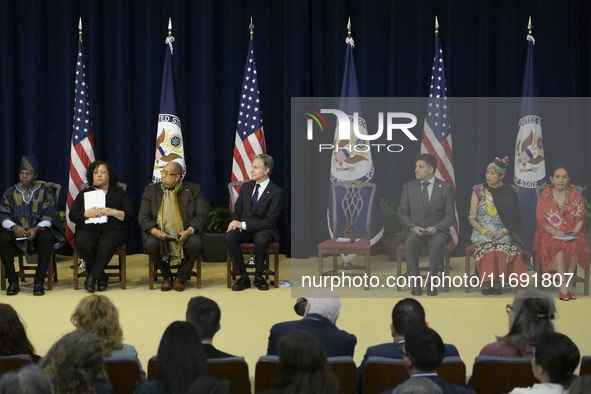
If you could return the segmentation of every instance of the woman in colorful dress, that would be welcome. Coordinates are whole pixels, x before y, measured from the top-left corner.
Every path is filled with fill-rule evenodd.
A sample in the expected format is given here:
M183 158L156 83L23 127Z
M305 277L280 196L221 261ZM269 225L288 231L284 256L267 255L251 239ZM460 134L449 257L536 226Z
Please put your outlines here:
M567 301L577 298L572 288L573 280L570 274L574 274L577 264L584 268L589 267L590 249L588 245L584 224L585 218L585 207L579 192L569 184L570 179L568 171L564 165L555 167L550 178L551 184L540 193L536 214L537 224L534 245L539 251L539 256L541 260L543 273L556 272L560 277L559 296L561 300ZM557 283L553 277L552 283Z
M522 254L526 254L520 237L521 229L521 217L517 195L511 185L501 183L506 173L508 162L508 157L501 159L497 158L487 166L486 177L486 184L477 186L473 190L470 207L469 222L473 229L471 240L476 248L474 255L477 271L483 284L482 295L501 295L501 281L508 281L514 277L521 284L521 274L525 274L528 269Z

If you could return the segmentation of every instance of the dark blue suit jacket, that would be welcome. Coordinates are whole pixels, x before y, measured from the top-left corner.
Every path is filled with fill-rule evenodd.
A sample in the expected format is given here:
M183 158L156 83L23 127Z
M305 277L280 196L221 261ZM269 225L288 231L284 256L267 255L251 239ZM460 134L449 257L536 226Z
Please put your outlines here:
M450 383L446 381L438 375L434 375L430 376L422 376L429 379L433 381L442 388L443 394L476 394L474 390L464 387L460 386Z
M279 242L279 232L276 225L277 220L283 208L284 200L284 194L282 189L271 181L269 183L258 200L251 212L251 198L256 182L254 181L248 181L243 184L237 200L234 205L234 209L232 215L233 220L243 221L246 222L246 232L256 232L262 230L268 230L272 236L274 241Z
M278 355L279 351L279 341L284 335L293 330L300 330L309 332L317 337L323 345L326 353L327 357L348 356L353 357L355 347L357 340L355 336L345 331L339 329L327 319L320 315L316 314L310 314L300 320L280 323L276 324L271 328L268 345L267 355Z
M362 362L358 368L358 383L361 393L363 386L364 371L368 358L374 356L402 360L403 356L400 350L404 342L392 342L373 346L368 348ZM455 346L450 344L445 344L445 350L444 357L452 357L454 356L459 357L459 353Z

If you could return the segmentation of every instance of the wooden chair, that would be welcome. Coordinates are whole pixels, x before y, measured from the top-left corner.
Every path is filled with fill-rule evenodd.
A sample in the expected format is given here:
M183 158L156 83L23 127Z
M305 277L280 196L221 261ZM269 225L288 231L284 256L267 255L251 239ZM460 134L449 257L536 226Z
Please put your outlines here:
M116 394L132 394L136 386L136 382L140 380L140 367L136 361L131 359L116 359L104 358L104 364L108 374L110 382L113 387Z
M223 381L229 381L232 394L250 394L250 382L249 378L248 365L243 357L227 357L229 358L211 359L207 360L212 376L217 379ZM147 379L152 380L158 378L157 357L153 355L148 362L148 368Z
M577 283L582 282L584 286L584 295L587 296L589 295L589 290L590 268L588 267L584 269L584 276L580 276L576 273L580 268L577 263L572 279L573 281L573 285L575 288ZM538 275L540 278L542 274L542 264L540 256L541 253L538 247L532 247L532 255L534 263L534 270ZM544 184L536 187L536 196L538 200L541 192L548 186ZM573 187L582 195L582 186L576 185L570 185ZM588 233L587 237L587 241L591 246L590 240L590 236Z
M121 283L121 289L126 289L126 245L118 245L113 256L118 255L118 263L110 262L105 268L105 273L108 278L117 278ZM78 281L79 277L87 277L87 271L79 272L79 254L73 245L73 275L74 289L77 290L79 286ZM127 184L120 182L116 185L120 187L124 190L127 190ZM81 185L81 190L87 188L89 184L85 183Z
M580 375L587 375L591 374L591 356L583 356L581 360L580 371Z
M197 257L195 264L196 266L196 272L192 266L190 277L196 276L196 288L202 288L202 276L201 272L202 264L202 254ZM149 289L152 290L154 289L154 282L158 280L158 273L153 260L150 256L149 259ZM177 272L180 265L171 265L170 268L174 276Z
M269 245L264 264L264 269L263 274L267 280L273 275L274 287L278 287L279 281L279 243L273 242ZM243 181L237 181L228 184L228 186L230 197L230 209L232 210L237 198L243 183ZM231 288L231 282L241 273L234 270L229 252L226 252L226 256L227 270L226 274L227 280L227 287ZM241 243L240 245L242 254L249 254L251 257L254 256L254 243ZM246 270L247 275L254 277L255 273L254 266L246 264L247 272ZM274 254L274 269L270 270L270 255Z
M329 357L327 361L332 370L337 376L339 380L339 392L346 394L353 394L357 393L357 380L356 365L351 357ZM255 375L255 392L273 389L275 376L279 367L279 356L261 356L256 364Z
M207 360L212 376L217 379L230 382L231 393L242 394L250 394L250 385L248 365L243 357L227 357L229 358L211 359Z
M443 252L444 256L443 265L443 272L446 277L450 277L450 267L451 253L454 249L454 245L453 241L447 244L444 248ZM397 256L397 277L403 276L402 271L402 259L405 254L405 247L403 242L396 248ZM427 246L422 246L420 249L420 255L429 255L429 250ZM445 292L449 292L450 287L450 283L446 280L444 284ZM419 260L419 271L428 271L431 269L428 267L421 267ZM410 272L409 267L407 261L406 267L407 267L405 275L406 277L410 277ZM396 290L401 291L402 289L399 285Z
M318 261L319 277L337 275L340 271L363 270L363 273L355 272L346 272L347 275L356 276L370 275L371 269L370 265L371 251L370 239L371 235L371 218L376 185L372 183L356 181L332 183L331 188L331 197L332 229L335 235L330 239L318 244ZM339 254L360 254L365 256L365 265L338 264L337 259ZM324 272L323 263L325 253L332 255L332 270ZM336 234L340 222L342 233ZM355 242L346 242L347 239L359 239Z
M26 278L34 278L37 267L37 264L30 263L24 259L25 255L21 249L15 246L14 249L14 254L18 259L18 268L17 273L21 282L25 282ZM56 260L54 248L52 251L47 273L47 290L53 290L53 283L58 281ZM50 182L44 182L54 192L56 204L59 198L62 186L58 183ZM6 276L3 264L2 266L0 276L0 288L5 291L6 288ZM37 253L36 247L34 253Z
M478 356L475 360L473 369L472 380L472 389L481 394L488 394L507 393L516 387L528 387L540 382L534 376L531 367L531 359L527 358L513 358L482 356Z
M15 371L19 369L23 366L27 364L32 363L32 359L30 355L21 354L23 355L18 355L4 356L0 357L0 375L6 372L11 371Z
M404 365L402 360L373 356L369 358L365 368L363 394L374 394L381 393L402 383L410 377ZM465 387L466 369L464 362L458 357L446 357L437 369L438 375L448 382Z
M274 279L274 286L278 288L279 280L279 245L277 242L273 242L269 245L264 263L264 269L263 274L267 280L268 280L271 275ZM228 252L226 253L227 273L227 287L231 288L231 281L236 279L237 275L240 275L240 272L234 270L232 264L231 258ZM254 251L255 247L254 243L243 243L240 245L242 254L249 254L250 256L254 256ZM255 275L254 265L252 266L246 264L246 272L250 277ZM270 256L272 253L274 257L274 269L270 270Z
M117 278L121 283L121 289L126 289L126 245L118 245L113 256L118 256L117 262L113 262L113 259L105 268L105 273L108 278ZM77 290L79 286L78 279L81 277L87 277L87 271L79 272L79 259L80 257L75 247L73 247L73 273L74 289Z

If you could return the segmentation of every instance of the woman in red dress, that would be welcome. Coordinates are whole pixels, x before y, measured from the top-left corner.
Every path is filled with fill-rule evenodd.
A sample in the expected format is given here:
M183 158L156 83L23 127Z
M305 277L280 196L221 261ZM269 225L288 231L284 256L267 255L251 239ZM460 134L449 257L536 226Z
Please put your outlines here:
M577 264L584 268L589 267L590 250L585 232L585 207L580 193L569 184L570 178L567 169L563 166L556 166L550 178L552 184L543 190L540 194L536 212L537 224L534 246L538 248L542 264L542 269L544 273L555 271L561 276L559 291L560 300L570 300L577 298L572 288L573 280L570 274L574 274ZM557 283L553 279L551 283Z

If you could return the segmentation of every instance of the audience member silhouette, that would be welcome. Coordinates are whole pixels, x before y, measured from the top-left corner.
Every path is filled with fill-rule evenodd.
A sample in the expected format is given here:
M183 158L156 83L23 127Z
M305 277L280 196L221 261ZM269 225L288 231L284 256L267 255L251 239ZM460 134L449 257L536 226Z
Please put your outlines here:
M54 394L53 384L49 378L37 364L29 364L22 367L17 371L11 371L4 373L0 379L0 394Z
M554 331L554 326L552 321L556 313L556 307L554 299L547 293L538 290L530 289L526 289L521 291L516 295L512 305L507 305L506 310L508 314L509 322L509 332L504 336L497 336L497 341L487 345L480 351L480 355L504 357L533 357L533 349L532 345L538 336L545 333Z
M54 344L45 357L41 360L40 365L53 383L56 394L68 394L72 393L83 394L112 394L114 390L110 383L102 358L101 341L96 335L82 330L76 330L64 336Z
M537 337L535 344L534 356L532 359L532 369L534 376L542 383L537 383L530 387L526 388L515 388L510 394L521 394L532 393L548 394L568 392L568 388L575 378L574 372L578 365L580 360L580 351L570 338L563 334L555 332L549 332Z
M123 332L119 322L119 314L118 310L108 297L101 295L96 295L92 294L82 299L71 316L71 321L76 328L82 330L90 332L98 336L101 341L102 347L102 355L111 359L131 359L137 362L140 368L141 379L145 379L145 373L142 368L136 349L130 345L122 343L123 336Z
M339 381L332 371L328 364L326 355L320 342L313 334L305 331L293 330L281 338L279 345L279 366L274 385L275 389L265 392L269 394L294 394L298 393L317 394L329 394L338 393Z
M25 328L22 322L14 308L8 304L0 303L0 356L5 356L26 354L31 356L32 360L37 363L41 358L35 354L35 350L28 338L26 334Z
M138 382L134 394L169 394L186 393L194 381L201 376L209 376L210 372L198 332L190 322L177 321L170 324L165 331L160 342L157 355L157 363L158 379Z
M308 301L304 318L300 320L280 323L276 324L271 328L269 337L267 355L278 355L279 351L279 342L282 337L292 330L300 330L310 332L319 339L328 357L345 356L353 357L354 350L357 340L355 336L343 330L337 329L336 322L340 313L341 304L339 296L335 292L324 289L320 289L313 293Z
M206 358L211 359L230 357L235 357L232 355L221 351L215 348L212 343L214 335L221 329L220 321L221 317L221 310L216 302L206 297L200 296L191 298L188 304L186 314L186 320L194 326L199 334L202 343Z

